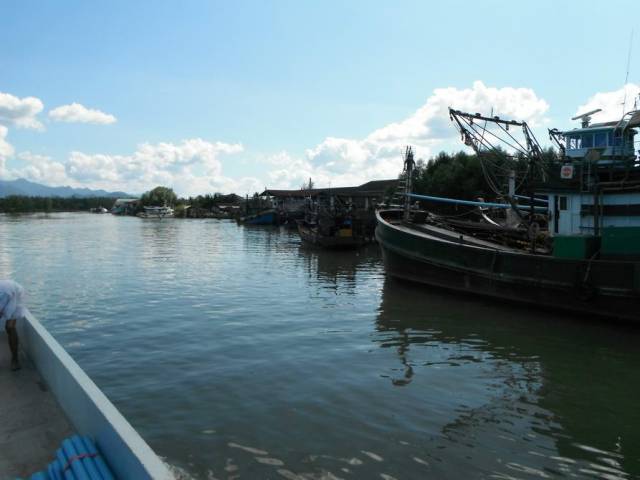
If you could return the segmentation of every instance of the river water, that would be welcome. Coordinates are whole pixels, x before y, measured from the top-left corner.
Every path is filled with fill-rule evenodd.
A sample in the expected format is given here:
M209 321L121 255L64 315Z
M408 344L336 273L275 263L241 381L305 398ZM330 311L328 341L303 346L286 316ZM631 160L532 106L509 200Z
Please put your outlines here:
M386 278L376 245L356 252L325 252L302 246L296 234L283 229L244 227L222 220L154 220L86 214L54 214L13 217L0 215L0 277L12 277L27 287L31 310L89 374L160 456L190 479L282 479L563 478L632 478L640 476L640 329L602 323L428 289Z

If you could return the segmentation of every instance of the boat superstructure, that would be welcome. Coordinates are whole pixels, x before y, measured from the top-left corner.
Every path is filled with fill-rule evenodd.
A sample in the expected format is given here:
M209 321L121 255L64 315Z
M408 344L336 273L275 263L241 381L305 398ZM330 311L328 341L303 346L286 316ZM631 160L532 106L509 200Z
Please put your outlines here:
M137 215L142 218L159 219L165 218L169 218L174 216L174 211L171 207L165 206L145 206L143 211Z
M635 149L636 127L640 126L640 111L632 111L618 121L590 124L591 116L598 110L573 118L582 120L581 128L564 131L550 130L550 136L559 148L561 160L552 173L548 182L540 186L539 191L548 195L550 232L554 236L585 235L600 236L612 227L625 228L640 228L640 160Z

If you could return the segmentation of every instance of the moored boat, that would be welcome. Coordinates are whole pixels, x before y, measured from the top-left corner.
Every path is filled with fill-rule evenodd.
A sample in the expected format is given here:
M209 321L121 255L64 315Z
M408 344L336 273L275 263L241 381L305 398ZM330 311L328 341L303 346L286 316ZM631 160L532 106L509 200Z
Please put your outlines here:
M390 276L473 294L596 316L640 322L640 162L634 150L635 127L640 126L640 114L637 110L624 116L620 121L589 125L591 112L575 118L582 120L582 128L564 132L550 131L560 148L559 162L543 163L540 148L525 123L450 110L466 144L474 147L480 159L488 151L483 149L487 123L494 122L507 133L509 126L522 128L525 135L527 148L510 158L526 163L528 176L537 169L543 173L534 188L532 179L520 183L528 186L528 195L517 195L512 186L503 203L459 200L412 194L413 154L409 148L405 158L403 207L378 210L377 215L376 238L381 247L385 269ZM482 213L484 222L447 221L409 204L409 199L455 203L482 208L503 208L513 215L496 222ZM530 202L520 208L517 201L524 197ZM497 182L487 177L487 182L496 186Z
M427 224L416 226L402 219L402 210L378 210L376 236L381 249L386 272L391 276L425 284L512 301L601 316L640 321L640 261L556 258L548 255L534 254L484 241Z
M278 215L275 209L269 209L267 210L263 210L254 214L245 215L239 218L239 222L250 225L278 225Z
M137 217L143 218L156 219L169 218L174 216L174 210L167 206L145 206L143 212L139 213Z
M313 245L325 248L356 248L366 244L362 236L355 234L352 223L348 221L334 227L322 229L320 225L302 220L297 222L299 234L303 242Z

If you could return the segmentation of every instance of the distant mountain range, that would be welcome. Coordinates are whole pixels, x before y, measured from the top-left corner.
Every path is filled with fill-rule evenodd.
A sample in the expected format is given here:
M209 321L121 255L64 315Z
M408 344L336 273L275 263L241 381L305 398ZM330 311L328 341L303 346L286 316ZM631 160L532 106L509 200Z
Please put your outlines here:
M86 188L73 188L68 186L58 187L52 187L40 184L23 179L11 180L13 181L4 180L0 180L0 199L12 195L16 195L38 197L122 197L131 198L132 195L122 192L110 192L103 190L94 190Z

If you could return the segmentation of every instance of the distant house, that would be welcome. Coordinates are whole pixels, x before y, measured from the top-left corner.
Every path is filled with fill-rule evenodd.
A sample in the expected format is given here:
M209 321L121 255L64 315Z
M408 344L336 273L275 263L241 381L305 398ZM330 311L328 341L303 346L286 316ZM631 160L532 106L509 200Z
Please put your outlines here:
M117 215L135 215L136 211L138 208L140 200L136 198L117 198L110 212Z
M287 190L266 189L260 196L272 198L277 209L287 212L296 211L304 207L306 197L307 198L322 200L332 203L337 200L344 204L350 204L355 208L361 210L372 210L377 205L384 202L385 196L388 192L396 187L398 180L394 179L389 180L381 180L371 181L356 187L318 188L311 189Z
M220 203L215 205L214 204L213 211L222 212L236 212L240 210L240 205L236 204L226 204ZM237 197L241 199L242 201L242 197Z

